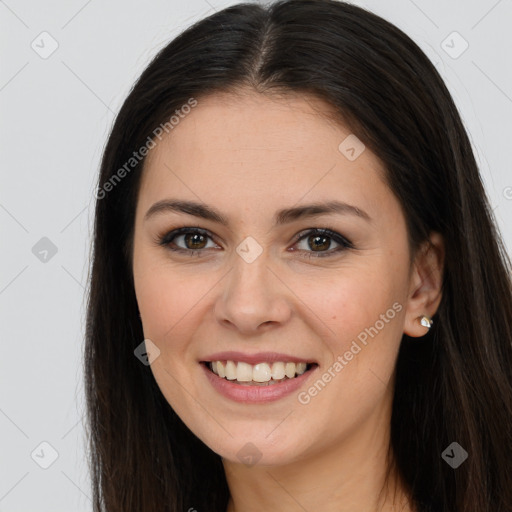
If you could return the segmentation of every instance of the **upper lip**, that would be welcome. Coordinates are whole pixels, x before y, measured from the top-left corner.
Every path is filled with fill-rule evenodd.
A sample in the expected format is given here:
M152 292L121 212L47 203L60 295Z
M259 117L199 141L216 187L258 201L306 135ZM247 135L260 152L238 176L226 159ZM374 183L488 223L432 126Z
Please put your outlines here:
M251 354L235 351L225 351L223 352L218 352L204 357L200 360L203 362L230 360L238 362L245 362L252 365L264 362L291 362L298 363L302 362L307 363L318 363L313 359L307 358L303 358L283 353L271 352L260 352Z

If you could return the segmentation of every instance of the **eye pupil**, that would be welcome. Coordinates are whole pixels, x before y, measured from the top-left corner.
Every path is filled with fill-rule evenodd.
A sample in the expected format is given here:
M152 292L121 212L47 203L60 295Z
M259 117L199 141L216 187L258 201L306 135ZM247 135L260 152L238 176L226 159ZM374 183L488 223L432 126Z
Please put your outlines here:
M205 247L204 246L205 236L201 234L197 233L193 233L185 235L185 241L187 246L188 246L188 242L192 242L193 247L190 248L192 249L196 249ZM199 247L198 248L197 243L199 243ZM202 246L201 242L203 242Z
M306 233L303 232L296 235L296 243L303 243L309 247L299 249L299 255L304 257L329 256L340 253L346 249L353 248L350 242L341 235L329 229L313 229ZM172 251L178 253L192 255L201 255L209 252L202 249L207 249L207 243L212 237L207 231L203 230L199 231L198 228L192 228L184 227L170 232L159 238L158 243ZM339 245L339 248L333 250L329 249L333 242Z
M329 237L316 235L312 236L308 238L313 241L312 247L313 247L321 249L326 249L328 248L330 244L328 240L329 240ZM320 240L324 242L316 243Z

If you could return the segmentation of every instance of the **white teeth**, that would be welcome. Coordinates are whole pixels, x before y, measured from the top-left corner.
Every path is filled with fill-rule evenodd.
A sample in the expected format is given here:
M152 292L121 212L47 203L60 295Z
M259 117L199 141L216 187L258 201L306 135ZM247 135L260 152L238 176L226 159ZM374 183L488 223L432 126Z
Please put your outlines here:
M255 365L252 369L252 380L259 382L266 382L270 381L271 377L271 371L270 366L266 363L260 363Z
M212 361L210 368L220 377L230 380L236 380L239 382L251 382L263 383L267 382L293 378L297 375L301 375L306 371L307 363L303 362L298 363L288 362L259 363L255 365L251 365L245 362L237 362L230 360L225 362L221 361Z
M238 362L236 372L237 380L243 382L249 382L252 380L253 376L253 370L251 365L244 362Z
M231 380L236 380L237 376L237 366L235 362L229 360L226 362L225 369L225 375L226 379Z
M293 378L295 375L296 367L295 363L291 362L285 364L285 373L288 378Z
M307 363L301 362L296 364L296 371L298 375L300 375L304 373L306 371Z
M283 362L274 362L272 365L272 378L275 380L283 379L285 376L285 366Z

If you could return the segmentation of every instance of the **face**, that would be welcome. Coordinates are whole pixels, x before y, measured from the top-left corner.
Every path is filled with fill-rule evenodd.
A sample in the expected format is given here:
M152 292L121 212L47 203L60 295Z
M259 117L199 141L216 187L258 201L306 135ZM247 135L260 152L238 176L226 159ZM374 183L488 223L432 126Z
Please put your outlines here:
M251 456L261 464L284 464L311 456L355 438L359 431L389 422L394 366L406 319L412 283L405 219L397 200L384 181L383 166L374 154L358 145L348 129L327 120L320 112L329 107L316 98L300 96L274 99L253 93L238 96L217 94L203 99L155 146L146 159L136 211L133 262L135 288L145 337L160 350L150 367L165 398L193 433L223 458L236 462ZM219 215L207 217L191 207L182 212L176 204L151 208L161 201L197 202ZM228 378L216 375L202 362L220 360ZM338 208L326 213L306 206L339 202ZM281 382L267 385L242 379L265 380L270 377Z

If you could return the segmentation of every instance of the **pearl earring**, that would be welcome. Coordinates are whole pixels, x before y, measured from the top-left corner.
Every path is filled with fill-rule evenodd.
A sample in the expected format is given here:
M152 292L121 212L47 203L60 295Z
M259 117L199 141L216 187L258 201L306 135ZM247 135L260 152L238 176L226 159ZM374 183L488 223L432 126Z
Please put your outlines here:
M428 328L429 329L432 327L433 321L430 317L423 315L425 316L419 317L421 325Z

